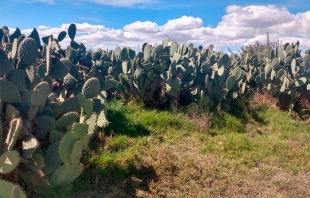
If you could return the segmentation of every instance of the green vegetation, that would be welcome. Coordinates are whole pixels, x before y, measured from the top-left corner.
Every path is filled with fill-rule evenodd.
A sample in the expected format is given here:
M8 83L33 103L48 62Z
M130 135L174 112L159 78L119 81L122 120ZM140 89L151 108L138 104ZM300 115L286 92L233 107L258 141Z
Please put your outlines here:
M298 181L306 174L309 169L307 150L309 146L308 118L310 109L310 49L303 56L299 47L299 42L272 47L268 44L260 49L251 47L243 49L240 55L215 52L213 44L206 48L172 42L166 37L160 45L143 44L142 51L138 53L127 47L104 51L99 49L95 52L86 49L84 45L74 41L77 29L75 24L71 24L67 31L60 32L57 39L50 35L41 39L35 28L29 36L22 35L18 27L11 35L7 26L0 28L0 182L6 197L52 197L85 196L78 193L95 193L94 196L137 197L160 196L176 197L226 196L249 187L257 186L257 189L248 189L244 194L268 196L260 191L265 181L273 182L273 174L258 173L249 183L242 183L244 179L249 177L248 172L260 170L296 176ZM266 108L266 104L288 110L296 120L291 119L288 115L273 108ZM273 189L284 188L282 180L278 179L273 183L268 183ZM68 35L71 44L62 50L59 43ZM287 189L287 195L302 193ZM268 192L273 196L278 196L279 191ZM310 194L303 187L302 194Z
M178 196L193 197L206 197L275 196L289 197L298 195L303 196L310 195L307 185L310 167L310 156L307 151L310 147L310 122L294 120L287 112L282 112L274 108L248 108L248 112L256 111L255 119L249 118L246 122L239 118L226 113L213 114L207 112L189 115L185 109L174 112L167 110L158 110L143 106L141 103L130 103L124 104L118 100L112 100L108 106L108 119L113 120L119 125L111 125L105 129L104 137L96 144L96 148L88 151L86 160L89 164L89 169L85 172L94 176L81 178L76 181L88 184L87 188L77 188L78 193L71 196L110 197L174 197ZM208 123L205 128L200 127L204 123Z

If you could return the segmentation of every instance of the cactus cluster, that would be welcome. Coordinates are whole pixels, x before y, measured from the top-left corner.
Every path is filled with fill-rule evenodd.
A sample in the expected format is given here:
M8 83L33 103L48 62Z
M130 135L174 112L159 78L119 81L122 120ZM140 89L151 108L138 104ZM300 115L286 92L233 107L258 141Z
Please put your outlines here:
M0 55L0 174L6 174L17 168L22 170L21 177L29 187L38 193L45 194L49 188L56 188L62 185L69 185L83 172L83 166L80 161L83 151L88 148L89 142L95 132L109 124L106 118L106 95L105 88L101 85L107 82L98 74L96 66L89 57L91 53L87 53L83 44L79 44L74 41L76 30L75 24L71 24L67 31L72 43L63 51L58 43L65 38L67 33L63 30L55 40L52 36L42 38L43 45L35 28L28 37L20 33L18 27L12 35L5 26L0 29L1 42ZM5 197L26 197L22 189L15 185L6 181L0 180L1 186L6 186Z
M231 108L232 101L235 100L253 86L266 87L269 93L280 100L284 96L290 99L289 106L293 109L297 93L310 92L310 50L306 51L305 56L301 56L298 42L294 44L286 44L283 49L271 50L267 49L257 54L244 54L242 57L215 51L213 44L204 49L201 45L197 48L192 44L187 45L176 42L170 42L167 36L160 45L143 44L142 51L137 53L128 47L121 48L117 47L113 50L104 50L90 51L81 43L76 43L75 38L77 29L75 24L71 24L67 31L61 31L56 39L51 36L41 38L35 28L29 36L24 36L18 28L11 35L7 26L3 26L0 31L0 174L6 174L17 168L22 168L22 178L26 184L37 192L43 194L50 188L70 184L83 172L83 166L80 161L83 152L88 146L89 141L98 129L106 127L109 123L106 117L106 104L107 98L114 95L137 96L143 101L155 104L166 105L176 104L185 105L192 109L200 107L217 108L227 111ZM3 193L9 197L26 197L21 188L6 181L0 180L1 187L6 185L7 191ZM70 45L63 49L58 44L68 35L70 39Z
M201 46L197 48L190 44L189 45L173 42L169 45L169 39L167 36L161 44L152 46L147 43L143 43L142 51L133 56L128 48L123 48L122 50L118 47L113 51L107 53L100 50L97 52L102 54L100 61L108 72L104 74L106 79L112 86L110 91L125 94L139 95L142 101L149 102L155 101L159 104L164 105L176 104L187 105L194 102L201 106L205 106L211 108L218 107L228 112L234 99L245 93L247 89L255 87L266 87L269 93L274 97L278 97L279 103L281 103L281 98L289 98L289 104L284 104L287 108L292 110L297 103L296 97L310 91L310 50L306 51L303 57L299 48L299 42L292 44L286 43L283 48L267 49L256 54L245 54L241 57L234 54L229 55L221 52L215 52L213 44L205 49Z

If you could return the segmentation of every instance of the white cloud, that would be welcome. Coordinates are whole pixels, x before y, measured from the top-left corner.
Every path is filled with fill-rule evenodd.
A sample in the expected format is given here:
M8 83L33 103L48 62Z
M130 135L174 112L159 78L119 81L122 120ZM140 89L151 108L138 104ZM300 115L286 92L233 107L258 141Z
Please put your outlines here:
M49 27L42 25L37 28L39 29L48 29Z
M154 22L148 21L144 22L139 21L132 23L123 27L124 31L129 32L133 32L148 33L152 33L159 32L160 30L159 26Z
M179 31L184 30L188 30L200 28L202 27L203 22L201 18L196 18L189 16L182 16L181 18L177 19L169 20L163 27L165 31L171 31L175 30Z
M266 33L268 32L270 37L270 41L274 41L278 40L291 43L300 40L301 47L310 47L310 39L309 35L310 29L310 11L294 14L290 13L286 8L271 5L267 6L250 6L242 7L233 5L227 7L226 13L216 27L204 27L202 18L189 16L183 16L180 18L169 20L165 24L161 25L151 21L137 21L133 23L125 25L122 29L115 29L107 27L103 25L93 25L89 23L85 23L77 24L77 35L75 40L95 49L99 47L103 49L113 49L117 46L128 46L136 49L146 42L152 44L159 43L168 35L171 40L175 40L181 43L186 42L208 46L213 43L217 49L226 49L226 47L242 46L255 43L255 41L266 42ZM39 26L38 31L41 36L47 36L52 34L55 38L60 31L67 31L70 24L63 24L59 27L53 27ZM67 38L60 43L64 47L71 41ZM33 29L27 29L21 32L29 34ZM140 0L133 0L126 3L136 3Z

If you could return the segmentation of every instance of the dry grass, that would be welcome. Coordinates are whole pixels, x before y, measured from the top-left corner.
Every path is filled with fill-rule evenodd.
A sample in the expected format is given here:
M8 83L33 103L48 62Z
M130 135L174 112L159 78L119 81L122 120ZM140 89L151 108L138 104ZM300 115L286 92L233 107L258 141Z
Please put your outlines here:
M233 159L225 158L221 153L213 152L202 153L201 148L205 146L205 142L200 140L199 136L192 136L180 138L177 144L165 143L150 140L150 145L141 149L141 157L137 166L137 173L117 183L103 182L93 190L81 193L79 197L145 197L149 198L158 197L310 197L310 171L300 172L296 174L286 168L282 168L266 160L259 163L252 167L242 166ZM300 148L302 146L295 141L291 146Z
M202 112L200 113L195 113L188 116L188 118L195 126L197 131L200 132L204 132L211 127L211 118L208 112Z
M250 102L250 106L254 109L252 110L260 110L267 109L271 107L275 107L276 109L277 105L276 107L277 102L277 98L272 97L267 91L266 88L264 89L259 90L254 93L253 98Z

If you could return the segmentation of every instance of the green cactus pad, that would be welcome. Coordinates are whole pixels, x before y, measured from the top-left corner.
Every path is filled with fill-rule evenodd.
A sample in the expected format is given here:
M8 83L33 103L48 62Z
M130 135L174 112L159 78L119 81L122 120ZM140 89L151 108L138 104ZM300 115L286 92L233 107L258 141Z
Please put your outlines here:
M102 91L106 91L112 88L113 85L112 84L110 81L111 80L105 80L105 82L102 78L102 80L100 80L101 85L101 89Z
M303 64L306 68L307 69L305 70L310 69L310 54L306 54L303 59Z
M57 39L60 43L66 36L68 34L64 31L63 31L59 33Z
M166 37L165 38L162 43L162 46L165 47L168 45L169 39L170 38Z
M80 107L79 100L77 96L74 96L66 100L61 104L59 108L60 108L61 111L65 113L68 112L74 111L78 111Z
M3 145L4 131L2 125L2 121L0 121L0 147L1 149ZM0 109L1 107L1 100L0 102Z
M103 111L102 110L98 117L97 124L98 126L103 128L109 125L109 121L107 119L105 115L105 112Z
M93 109L92 111L98 114L102 111L105 111L105 106L100 99L96 98L93 98L95 99L91 99L93 100L93 105L94 103Z
M25 74L23 70L15 69L13 70L9 73L7 79L8 77L8 80L12 82L17 88L18 90L22 92L27 90L27 86L25 76Z
M101 103L105 105L106 105L107 101L107 92L105 91L101 91L101 92L97 97L99 100L100 98Z
M114 56L115 54L116 59L119 59L121 55L121 51L120 47L117 46L114 51Z
M75 133L70 132L66 134L60 142L59 149L59 155L62 161L67 165L71 163L70 158L70 154L71 156L72 149L75 143L78 139L74 134Z
M79 116L77 112L69 112L65 114L60 117L56 122L56 128L68 127L66 126L71 125L78 120Z
M171 42L170 51L170 56L173 56L174 52L177 52L178 48L178 43L177 42L173 42L172 44Z
M176 97L177 97L177 93L176 90L175 90L168 84L166 84L166 92L170 95Z
M4 151L8 151L12 150L14 146L18 136L21 130L22 126L22 119L20 118L15 118L10 122L10 126L9 131L7 135L6 140L3 147Z
M16 37L13 42L11 54L11 59L15 59L14 60L17 58L18 50L18 43L19 45L18 40Z
M126 48L123 48L121 52L121 57L122 61L126 61L128 58L128 52Z
M16 86L11 82L5 79L1 78L0 79L0 88L1 86L0 93L0 99L5 102L14 103L21 103L21 99L20 94Z
M59 51L60 50L60 46L57 40L53 39L51 42L51 49L55 51Z
M76 79L79 81L83 80L82 79L81 75L76 66L72 66L69 73Z
M136 54L134 50L130 49L128 49L129 58L132 60L133 60Z
M77 50L80 48L80 45L76 42L73 40L71 40L70 43L69 47L70 47Z
M172 62L178 63L181 57L181 55L180 54L175 52L173 55L174 56L169 59L171 59L171 63Z
M72 25L71 23L68 29L68 34L71 40L74 40L76 33L76 26L73 22Z
M280 92L285 92L286 90L289 86L289 81L287 77L284 77L283 83L280 89Z
M176 79L169 85L177 92L181 91L180 90L180 83L178 79Z
M31 106L28 112L27 116L27 120L31 121L36 117L39 107L37 106Z
M50 174L54 172L55 170L61 166L62 162L61 157L60 159L58 151L59 149L60 141L53 143L47 150L45 153L44 162L45 162L44 173L46 174Z
M284 69L280 69L277 73L277 78L281 80L281 82L283 82L285 77L287 76L287 74L285 70Z
M75 84L73 89L74 91L74 95L76 96L82 92L82 89L84 85L84 82L79 82Z
M66 48L66 56L71 62L76 63L77 63L78 53L76 50L69 46Z
M82 150L85 150L89 148L89 143L91 136L87 135L86 137L78 141L80 141L82 145Z
M88 131L88 135L91 136L94 134L97 127L97 117L96 113L93 113L90 117L90 118L86 120L86 124L90 125L89 126Z
M67 64L63 64L67 62L66 61L58 60L52 67L50 75L53 79L61 79L65 77L68 73L71 70L68 70Z
M0 179L1 193L0 197L1 196L3 198L27 198L24 192L19 186L6 181Z
M127 61L123 61L122 64L122 70L124 74L127 74L128 70L128 62Z
M281 67L279 63L279 60L276 58L275 57L272 61L271 66L273 70L278 71Z
M36 41L32 38L31 38L27 37L29 38L24 39L21 43L18 50L18 59L20 62L20 64L30 65L34 64L38 55L38 45Z
M227 89L222 89L218 90L216 93L215 91L214 100L216 101L220 101L221 100L227 95L228 91Z
M92 54L92 59L93 61L97 61L100 60L101 56L100 52L96 52Z
M11 122L14 118L16 118L20 117L20 111L19 111L12 105L8 103L6 106L5 111L5 119L7 123Z
M226 83L226 87L229 92L235 85L236 83L236 77L234 76L229 76L227 79Z
M0 75L6 75L10 73L13 68L8 58L6 53L0 48Z
M50 75L52 64L51 54L51 50L49 46L46 48L46 56L45 60L46 58L45 68L46 66L45 70L45 74L46 76Z
M82 94L80 93L78 96L79 101L80 105L83 109L83 110L86 114L87 115L88 115L92 112L93 108L93 104L92 100L88 99Z
M78 81L77 79L73 77L69 72L64 78L63 81L63 86L70 87L71 87L77 83Z
M63 133L60 132L56 130L52 130L49 134L49 140L52 144L56 142L61 141L61 140L63 137L64 136Z
M16 168L20 161L20 157L18 152L16 151L10 151L6 152L0 156L0 172L1 174L5 174L10 172Z
M87 125L89 124L76 123L75 125L74 123L73 130L74 131L72 131L74 135L78 138L82 139L83 138L87 135L89 126Z
M162 45L158 45L154 50L154 58L157 58L161 55L163 50L163 46Z
M80 163L76 165L71 164L69 165L63 165L56 170L53 174L50 180L50 184L53 186L58 186L67 184L72 182L82 173L83 169L83 165Z
M296 81L295 82L295 86L298 87L302 86L307 83L307 78L306 77L302 77L300 78Z
M40 129L47 130L49 131L54 129L56 128L55 119L53 117L47 116L39 116L34 119L35 123Z
M37 106L39 106L45 102L50 92L50 87L49 83L45 82L41 82L36 86L35 87L31 94L31 101L32 105Z
M3 29L0 29L0 40L2 43L3 36L4 38L4 33Z
M271 72L275 70L272 70L271 64L269 63L267 63L264 70L266 71L264 72L268 75L270 75Z
M31 158L34 152L38 147L39 146L39 142L33 135L29 135L23 140L22 145L22 156L26 159L27 159Z
M203 97L205 98L201 98L198 102L199 106L203 106L203 107L208 105L209 103L209 98L207 97Z
M68 71L71 71L71 68L74 67L75 67L72 63L68 58L62 58L61 57L60 62L62 62L62 64L66 67Z
M148 61L151 56L151 46L147 44L147 46L146 44L143 51L144 55L144 62Z
M26 79L27 89L34 89L35 86L40 83L42 79L41 78L36 72L36 70L34 66L28 66L30 67L26 68L26 75L27 73Z
M100 92L101 87L100 80L99 82L98 78L93 77L93 78L88 79L83 86L82 91L82 92L86 98L93 98L97 96Z
M51 106L47 106L39 112L38 116L48 116L52 117L57 116L57 112L54 111Z
M80 159L82 155L83 142L84 141L81 140L77 141L74 145L72 149L72 152L70 156L70 159L73 165L76 165L80 163Z
M24 165L28 167L30 169L34 171L36 171L41 170L44 166L44 158L39 154L34 154L30 160L29 159L29 163L24 163Z
M235 76L237 83L242 77L242 72L243 74L242 70L238 67L237 67L231 71L231 75Z
M154 66L154 73L158 74L162 74L166 69L166 67L161 65L158 65Z
M40 39L41 41L38 31L35 29L37 28L34 28L28 37L28 38L32 38L36 41L37 45L37 48L40 48L41 44L41 43Z
M86 76L88 77L86 78L91 78L95 76L98 70L95 68L92 69L88 72Z
M48 178L43 172L39 171L34 171L31 170L27 171L23 171L21 175L23 180L26 184L29 187L39 194L45 195L46 191L48 191L50 187L48 182Z

